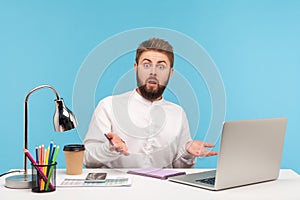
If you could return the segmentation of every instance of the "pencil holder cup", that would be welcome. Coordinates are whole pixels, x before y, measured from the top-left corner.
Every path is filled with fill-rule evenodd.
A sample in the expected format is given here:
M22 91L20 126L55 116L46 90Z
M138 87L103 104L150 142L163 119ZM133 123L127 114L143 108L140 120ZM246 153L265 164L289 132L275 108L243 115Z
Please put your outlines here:
M56 190L56 170L57 162L54 162L56 163L46 165L48 164L43 165L39 164L32 164L32 192L41 193L48 192L52 192Z

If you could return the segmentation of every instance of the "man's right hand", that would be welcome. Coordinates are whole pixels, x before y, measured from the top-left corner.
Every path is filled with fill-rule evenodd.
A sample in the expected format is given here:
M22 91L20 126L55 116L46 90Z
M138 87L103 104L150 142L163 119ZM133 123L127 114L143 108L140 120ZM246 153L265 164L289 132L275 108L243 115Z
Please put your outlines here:
M111 151L115 151L119 152L119 153L124 155L127 156L129 155L128 150L128 148L125 142L116 134L112 133L108 133L107 136L110 140L111 140L112 144L110 144L110 149Z

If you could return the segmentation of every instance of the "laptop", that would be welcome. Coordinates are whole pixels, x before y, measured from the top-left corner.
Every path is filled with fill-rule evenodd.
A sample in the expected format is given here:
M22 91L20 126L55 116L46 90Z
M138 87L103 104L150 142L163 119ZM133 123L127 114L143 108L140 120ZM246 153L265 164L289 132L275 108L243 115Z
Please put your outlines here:
M224 122L220 144L220 149L218 157L218 162L216 170L202 172L172 177L167 180L180 183L212 190L221 190L230 188L273 180L277 179L279 175L285 132L286 132L287 118L269 118L267 119L263 119L247 120Z

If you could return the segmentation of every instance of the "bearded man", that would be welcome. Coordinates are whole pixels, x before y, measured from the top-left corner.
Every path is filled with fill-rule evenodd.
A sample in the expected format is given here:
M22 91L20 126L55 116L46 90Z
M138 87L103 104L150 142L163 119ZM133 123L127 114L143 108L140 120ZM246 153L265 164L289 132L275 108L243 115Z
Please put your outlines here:
M207 149L213 147L213 144L191 139L187 117L182 107L164 99L162 95L174 71L173 65L174 59L173 47L166 41L158 38L152 38L141 43L136 51L136 59L134 65L134 69L136 74L137 86L134 90L119 95L111 96L105 98L99 102L93 114L87 134L85 138L84 143L86 149L84 159L85 166L89 168L145 168L149 167L170 168L189 168L193 167L197 156L212 156L218 154Z

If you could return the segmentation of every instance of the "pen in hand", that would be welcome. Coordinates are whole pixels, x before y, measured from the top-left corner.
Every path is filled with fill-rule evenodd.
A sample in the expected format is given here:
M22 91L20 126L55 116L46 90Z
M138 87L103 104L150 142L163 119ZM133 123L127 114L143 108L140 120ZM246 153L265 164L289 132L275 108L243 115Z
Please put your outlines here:
M112 138L110 138L106 135L108 134L104 134L104 135L108 140L111 146L114 146L114 143L112 142Z
M104 134L104 135L108 140L111 146L111 149L116 151L117 152L126 156L130 154L127 152L127 148L125 143L122 139L117 136L116 136L118 141L118 138L121 142L122 143L118 142L120 143L115 143L111 140L115 137L109 134Z
M107 133L106 135L105 133L104 135L108 140L111 146L114 147L114 143L112 142L112 138L108 137ZM118 152L119 152L119 148L115 148L115 151Z

